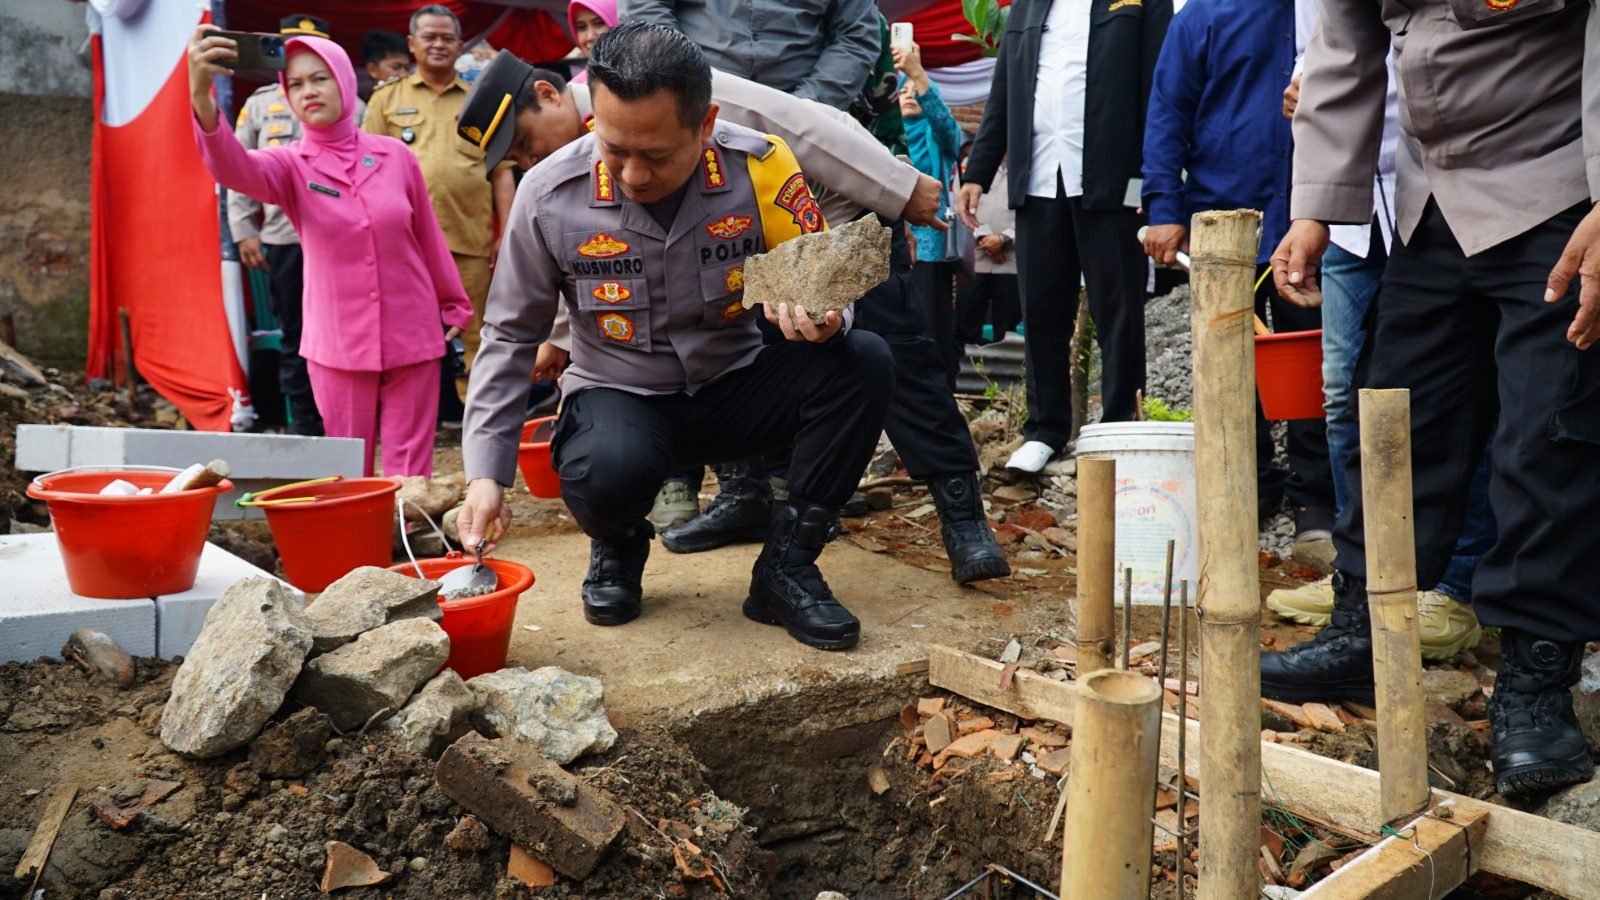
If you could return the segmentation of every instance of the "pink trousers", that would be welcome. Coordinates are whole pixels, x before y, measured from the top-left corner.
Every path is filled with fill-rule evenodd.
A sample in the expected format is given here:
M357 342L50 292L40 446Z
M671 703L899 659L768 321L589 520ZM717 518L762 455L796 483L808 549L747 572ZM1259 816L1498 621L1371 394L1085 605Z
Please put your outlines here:
M374 475L374 450L381 436L384 476L431 476L439 395L440 359L382 371L356 371L334 368L307 361L314 397L328 437L359 437L365 442L365 475Z

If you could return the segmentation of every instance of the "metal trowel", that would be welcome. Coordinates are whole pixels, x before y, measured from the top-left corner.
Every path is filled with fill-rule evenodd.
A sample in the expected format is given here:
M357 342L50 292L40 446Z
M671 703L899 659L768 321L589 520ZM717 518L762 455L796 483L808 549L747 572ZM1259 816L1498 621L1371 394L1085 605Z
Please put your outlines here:
M481 595L494 590L498 583L498 577L495 571L483 564L483 553L488 543L485 539L479 541L473 550L476 560L474 564L460 566L446 573L440 580L440 594L447 598Z

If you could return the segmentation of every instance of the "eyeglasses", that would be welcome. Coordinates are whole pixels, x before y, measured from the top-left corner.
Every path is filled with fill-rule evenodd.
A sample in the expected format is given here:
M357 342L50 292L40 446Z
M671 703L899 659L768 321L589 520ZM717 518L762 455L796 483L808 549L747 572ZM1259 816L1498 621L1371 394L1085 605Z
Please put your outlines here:
M420 44L427 45L435 44L452 45L459 43L461 39L458 35L452 34L415 34L411 36L416 39Z

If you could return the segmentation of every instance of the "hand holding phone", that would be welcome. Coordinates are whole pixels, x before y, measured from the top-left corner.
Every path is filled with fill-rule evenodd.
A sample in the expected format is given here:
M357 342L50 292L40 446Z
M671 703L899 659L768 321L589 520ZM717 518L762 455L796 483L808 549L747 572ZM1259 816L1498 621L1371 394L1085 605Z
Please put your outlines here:
M283 70L286 66L286 38L282 35L245 32L216 31L211 34L233 40L237 46L237 58L219 60L220 64L234 70Z
M890 28L890 43L892 48L897 48L903 51L910 51L914 41L912 22L894 22Z

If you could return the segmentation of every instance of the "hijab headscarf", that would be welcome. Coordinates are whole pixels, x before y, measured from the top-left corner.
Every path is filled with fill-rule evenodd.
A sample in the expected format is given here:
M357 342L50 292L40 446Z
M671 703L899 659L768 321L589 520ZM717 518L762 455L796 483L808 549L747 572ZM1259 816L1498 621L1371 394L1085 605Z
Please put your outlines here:
M347 54L338 44L328 39L311 36L293 37L286 42L286 53L292 56L296 51L307 51L315 54L324 62L338 87L341 103L340 119L331 125L313 125L302 120L303 140L318 151L335 157L347 172L353 169L361 155L356 118L358 103L355 72ZM286 96L288 92L286 72L279 72L279 80Z
M599 16L608 28L616 28L618 21L618 0L571 0L567 8L567 16L569 31L576 42L577 28L576 18L579 10L585 9ZM587 68L575 74L569 81L575 84L585 84L588 80Z

